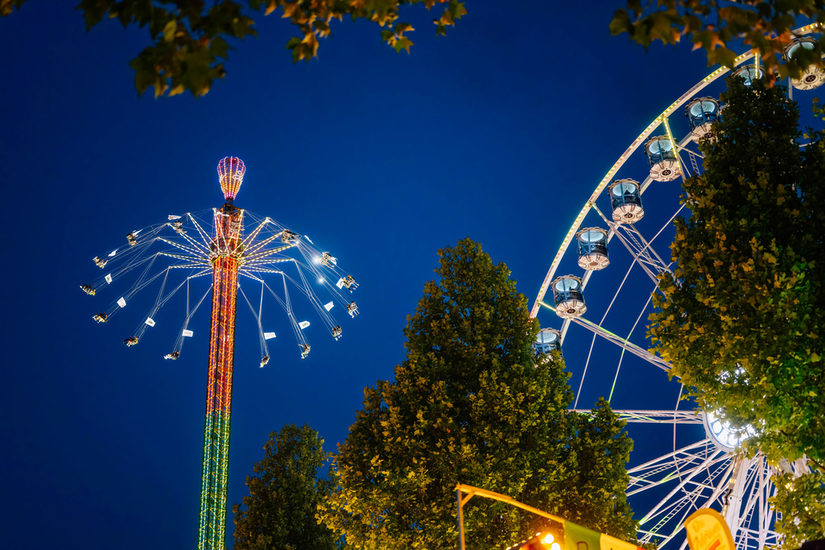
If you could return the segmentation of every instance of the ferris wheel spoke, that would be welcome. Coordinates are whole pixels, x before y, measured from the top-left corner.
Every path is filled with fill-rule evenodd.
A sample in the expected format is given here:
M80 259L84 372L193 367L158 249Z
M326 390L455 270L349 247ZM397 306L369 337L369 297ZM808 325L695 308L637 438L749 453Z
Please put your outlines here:
M654 526L640 531L648 533L648 540L653 537L657 538L660 546L664 545L680 533L684 521L688 514L697 509L710 506L719 500L733 469L730 455L717 448L713 454L705 460L702 465L695 462L673 479L683 479L683 483L667 496L643 518L642 524L655 520Z
M696 411L651 410L644 409L640 410L624 410L614 409L613 413L628 423L645 424L671 424L675 423L680 424L703 424L703 420L700 412ZM587 414L590 411L586 409L572 409L576 412Z
M578 403L589 366L595 344L597 334L594 332L591 339L590 345L574 402L574 409ZM619 285L610 302L604 312L598 324L599 326L603 325L606 319L623 288L631 272L633 265L631 264L626 271ZM563 344L564 340L570 321L565 319L562 326L561 335L561 343ZM592 272L588 271L583 280L583 287L585 287Z
M703 439L643 463L628 470L630 481L628 488L628 495L637 493L677 478L679 471L695 468L711 457L717 448L710 439Z
M658 283L658 275L665 273L672 275L672 271L670 267L671 263L665 262L657 252L650 245L633 225L617 224L611 222L615 229L615 234L630 253L653 281Z
M704 473L710 468L715 466L714 473L724 469L724 462L730 458L721 449L715 449L711 454L691 470L683 472L680 482L645 515L640 521L640 526L659 518L653 528L648 528L651 533L658 533L667 526L687 506L695 502L699 495L708 490L713 490L715 486L693 479ZM677 525L668 537L668 541L677 533L681 526Z
M775 519L775 511L769 507L768 501L774 491L774 487L770 480L772 470L762 454L744 462L743 467L747 467L747 474L743 480L737 479L738 487L734 485L727 503L729 518L735 537L737 532L741 532L743 541L742 548L761 548L769 538L777 535L769 528Z
M582 317L574 317L571 321L640 358L648 362L666 372L670 371L670 364L639 346L620 336ZM555 308L541 301L542 305L555 312Z

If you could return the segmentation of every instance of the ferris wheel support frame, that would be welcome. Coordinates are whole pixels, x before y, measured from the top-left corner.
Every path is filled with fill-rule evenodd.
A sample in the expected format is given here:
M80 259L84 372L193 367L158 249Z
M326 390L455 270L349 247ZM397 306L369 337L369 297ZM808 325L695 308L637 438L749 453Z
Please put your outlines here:
M615 410L619 417L631 423L673 425L673 452L630 469L629 495L669 485L669 493L648 512L642 522L652 522L647 526L641 526L639 532L642 541L666 544L677 536L687 515L698 506L720 506L740 550L779 543L779 535L771 528L777 513L768 506L775 489L770 479L777 470L797 475L808 466L803 463L770 465L762 454L747 456L732 453L728 443L723 443L709 431L710 416L702 412L679 410L673 411ZM594 210L609 228L607 241L616 236L633 259L601 321L595 323L582 317L564 318L560 333L562 343L570 323L574 322L592 333L593 337L582 377L582 385L597 335L622 349L622 358L628 352L665 371L670 371L670 364L630 341L639 319L625 338L612 333L603 326L606 317L624 286L630 272L637 263L654 283L652 292L656 292L659 276L666 272L672 274L671 267L650 246L685 207L684 203L651 239L646 239L633 227L615 223L598 208L596 201L627 161L660 125L676 154L679 173L683 179L700 172L698 160L702 155L686 147L693 137L690 133L677 144L669 126L669 116L731 69L719 67L683 94L650 123L611 167L587 200L564 237L545 277L530 312L531 317L536 317L541 307L556 311L544 298L564 256L580 230L587 215ZM704 423L707 437L691 445L677 449L676 429L680 425ZM759 59L752 50L734 59L735 68L753 59L758 69ZM796 37L823 30L818 24L811 24L792 30ZM652 177L648 175L640 186L640 194L653 183ZM581 280L583 291L593 273L588 269ZM620 357L616 377L623 361ZM680 550L687 546L683 541Z

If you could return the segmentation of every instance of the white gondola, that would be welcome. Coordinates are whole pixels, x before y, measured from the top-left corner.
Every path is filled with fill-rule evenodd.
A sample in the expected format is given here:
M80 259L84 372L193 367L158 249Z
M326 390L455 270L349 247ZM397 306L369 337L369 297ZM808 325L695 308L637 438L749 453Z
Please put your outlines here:
M608 193L611 201L612 215L613 221L617 223L635 223L642 219L644 215L644 210L642 205L640 184L636 181L631 179L620 179L612 182L608 188Z
M131 336L133 337L126 338L123 342L127 347L130 347L135 345L138 344L139 339L135 336Z
M297 234L285 228L281 233L281 237L280 237L282 242L288 244L294 241L298 236Z
M685 113L689 121L692 130L691 135L693 140L698 143L702 138L710 132L712 124L718 120L720 116L720 105L715 99L708 97L703 97L692 100L685 108Z
M339 340L341 338L342 334L342 329L340 326L336 326L332 328L332 336L335 340Z
M164 359L171 360L176 360L180 357L180 352L176 351L171 352L171 353L164 355Z
M679 176L680 172L679 163L673 142L666 136L657 136L650 139L645 145L645 151L647 155L650 167L650 175L655 181L666 182L674 180Z
M93 261L97 267L103 269L107 263L108 260L106 260L102 259L97 256L93 257Z
M584 314L587 310L582 292L583 286L580 278L570 275L557 277L551 284L553 292L556 314L563 318L575 318Z
M560 350L561 342L561 335L558 330L550 328L542 328L537 336L535 347L537 354L547 355L554 351Z
M825 81L825 71L821 68L814 65L808 65L803 71L799 79L791 79L792 86L800 90L810 90L821 86ZM799 38L794 40L785 48L784 55L785 59L791 61L796 61L798 54L805 50L814 50L816 46L816 41L810 38Z
M600 228L593 227L583 229L577 233L578 257L578 264L582 269L589 270L600 270L606 268L609 264L607 244L607 231Z
M85 285L80 285L81 290L87 294L93 296L97 293L96 292L95 288L90 285L89 285L83 284Z
M359 313L357 304L353 301L348 304L346 308L349 315L354 318Z
M126 237L127 241L130 246L135 246L137 243L137 237L134 231L126 235Z
M266 365L267 365L270 359L268 355L264 355L261 359L260 364L260 368L262 368Z
M303 359L307 357L309 353L311 348L308 344L302 344L301 347L301 358Z
M749 63L734 70L732 74L743 79L745 86L750 87L754 80L761 79L763 74L762 69L752 64Z
M108 316L105 312L101 312L94 315L93 318L97 323L104 323L108 320Z

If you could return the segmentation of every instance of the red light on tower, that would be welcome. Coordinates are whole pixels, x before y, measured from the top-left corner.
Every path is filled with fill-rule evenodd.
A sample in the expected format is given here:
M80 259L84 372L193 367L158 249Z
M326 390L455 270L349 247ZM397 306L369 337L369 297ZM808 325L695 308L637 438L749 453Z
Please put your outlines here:
M229 204L234 200L241 186L245 172L245 166L242 160L236 157L226 157L219 162L217 169L221 188L224 194L225 199Z

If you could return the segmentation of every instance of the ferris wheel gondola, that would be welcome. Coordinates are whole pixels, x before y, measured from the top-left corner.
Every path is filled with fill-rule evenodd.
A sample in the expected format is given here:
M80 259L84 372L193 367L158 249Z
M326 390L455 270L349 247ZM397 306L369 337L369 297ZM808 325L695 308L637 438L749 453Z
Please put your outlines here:
M642 543L656 543L662 548L684 549L687 543L681 528L687 516L701 506L721 509L735 538L737 550L757 550L781 542L773 526L777 516L768 504L775 491L770 478L777 471L801 474L809 471L805 459L771 466L761 454L746 456L739 452L739 445L749 432L734 430L712 411L696 410L683 400L679 381L658 380L666 391L639 393L637 384L623 384L622 370L649 377L663 376L671 366L649 350L643 328L660 275L673 273L667 254L658 252L671 234L675 217L688 214L683 203L666 212L642 204L643 194L651 193L657 206L665 200L677 205L680 186L658 182L672 182L701 173L703 157L696 144L712 134L711 126L725 113L717 100L705 94L729 70L721 66L687 91L656 117L620 156L594 190L566 234L544 278L530 313L535 318L542 311L549 311L535 349L551 351L544 343L551 331L555 331L569 366L578 380L573 409L588 412L578 406L604 392L617 414L628 422L631 433L658 434L638 447L658 446L641 460L633 454L627 496L638 511L642 511L639 534ZM583 228L590 219L605 224L604 246L615 241L607 269L595 271L582 261L582 235L594 228ZM738 56L732 74L745 80L746 86L763 74L752 51ZM557 274L561 268L577 265L585 270L582 276ZM609 352L617 354L613 372L601 364ZM806 48L809 39L800 38L785 53L793 58L794 48ZM650 170L641 177L634 173L642 157ZM813 24L794 31L800 37L818 30ZM590 292L593 276L599 277L599 287ZM605 278L619 282L611 289L606 287ZM561 323L557 328L546 327L555 317ZM684 107L685 120L672 116ZM568 248L576 241L576 254ZM545 298L552 290L552 301Z

